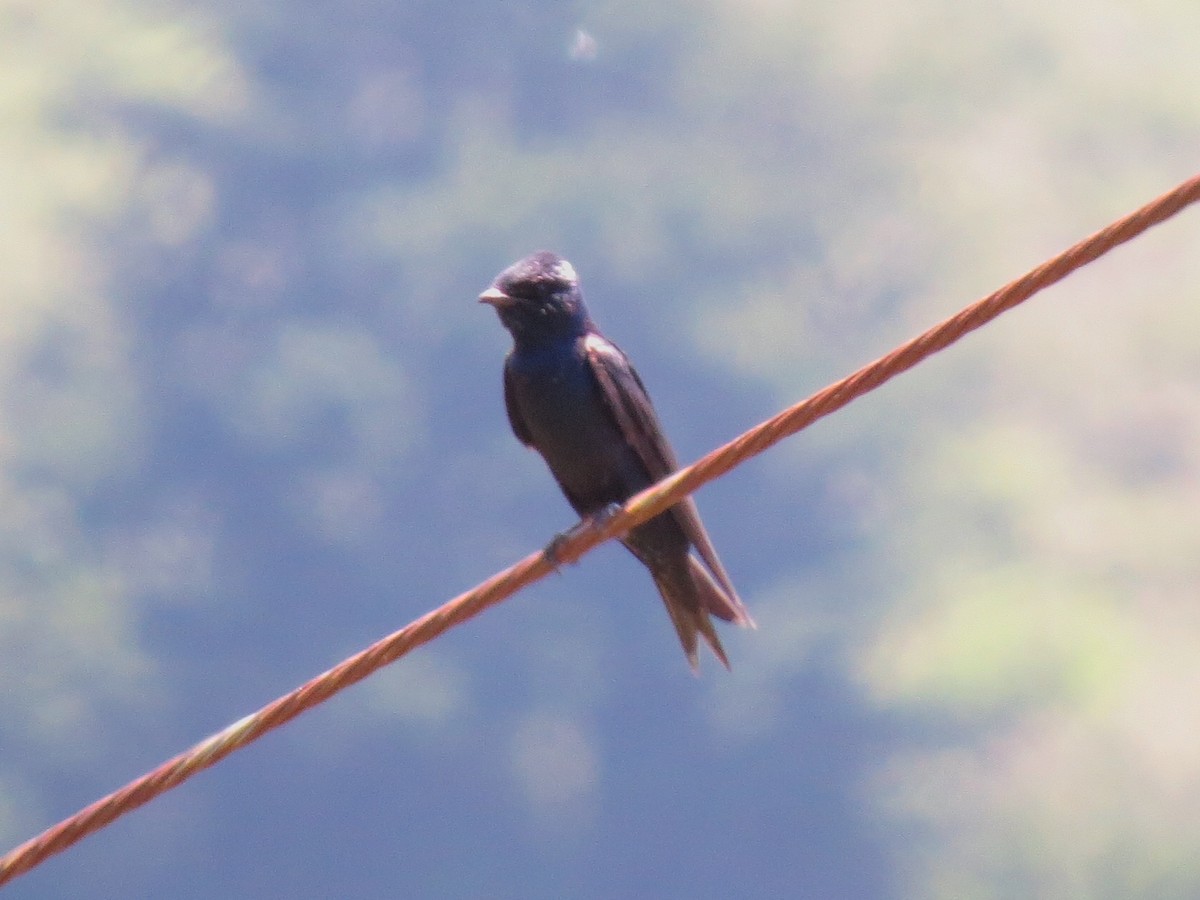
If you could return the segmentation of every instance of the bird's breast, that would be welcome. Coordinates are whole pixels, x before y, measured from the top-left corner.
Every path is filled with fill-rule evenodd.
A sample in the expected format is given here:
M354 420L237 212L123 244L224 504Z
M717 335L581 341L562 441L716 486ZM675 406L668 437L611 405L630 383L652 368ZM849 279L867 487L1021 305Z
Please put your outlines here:
M535 446L575 506L583 511L597 509L611 502L620 502L649 483L646 473L634 451L620 431L604 401L589 364L580 347L572 347L569 352L557 351L514 355L509 361L510 390Z

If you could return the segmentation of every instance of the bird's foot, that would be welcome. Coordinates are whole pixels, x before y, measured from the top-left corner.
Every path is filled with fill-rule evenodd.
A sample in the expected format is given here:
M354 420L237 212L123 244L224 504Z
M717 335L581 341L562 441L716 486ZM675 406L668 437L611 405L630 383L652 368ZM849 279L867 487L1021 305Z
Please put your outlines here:
M567 530L554 536L548 544L543 548L543 555L554 569L558 571L563 563L558 553L566 542L567 542L581 531L591 527L598 527L603 525L622 510L621 504L610 503L599 510L589 515Z
M590 527L601 528L623 511L622 504L611 502L590 515L577 526L579 528Z

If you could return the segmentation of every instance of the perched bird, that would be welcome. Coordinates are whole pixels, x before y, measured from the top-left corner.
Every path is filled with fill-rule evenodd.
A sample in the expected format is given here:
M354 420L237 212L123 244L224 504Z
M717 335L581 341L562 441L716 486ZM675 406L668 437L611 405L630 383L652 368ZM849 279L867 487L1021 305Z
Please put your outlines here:
M623 352L600 333L588 314L573 266L555 254L543 251L522 259L500 273L479 300L494 307L514 342L504 366L504 395L509 422L518 440L539 451L575 512L586 518L622 502L679 467L641 380ZM698 636L702 636L723 665L730 666L709 615L752 628L754 623L736 593L706 533L691 497L629 532L621 541L650 571L693 670L698 669ZM705 565L690 553L695 547Z

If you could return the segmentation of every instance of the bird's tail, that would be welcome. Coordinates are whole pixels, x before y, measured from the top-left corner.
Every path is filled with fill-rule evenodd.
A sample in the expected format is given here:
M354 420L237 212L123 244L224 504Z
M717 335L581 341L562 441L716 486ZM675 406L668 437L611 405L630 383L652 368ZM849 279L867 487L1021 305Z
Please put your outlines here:
M702 637L722 664L729 670L730 666L727 656L710 619L710 615L745 626L753 627L753 622L738 598L725 592L696 558L689 555L686 559L686 568L657 566L650 569L692 669L698 671L698 638Z

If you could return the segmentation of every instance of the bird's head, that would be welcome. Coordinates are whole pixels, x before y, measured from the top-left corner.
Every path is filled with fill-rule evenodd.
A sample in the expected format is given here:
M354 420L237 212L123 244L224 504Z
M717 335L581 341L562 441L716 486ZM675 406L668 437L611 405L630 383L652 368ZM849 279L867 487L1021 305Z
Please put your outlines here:
M513 264L499 274L488 289L481 294L479 300L495 308L503 325L509 330L518 343L534 343L585 334L591 325L574 268L564 259L549 251L540 251Z

